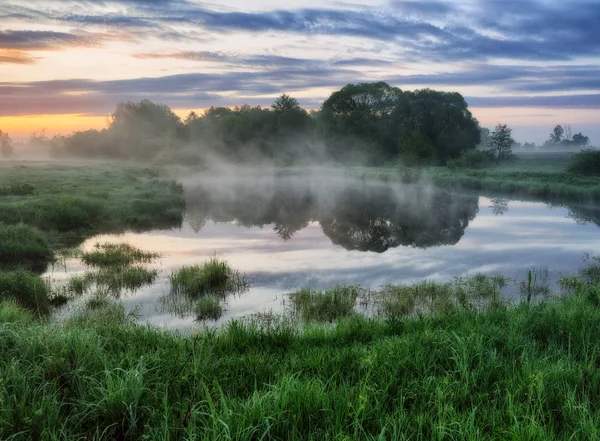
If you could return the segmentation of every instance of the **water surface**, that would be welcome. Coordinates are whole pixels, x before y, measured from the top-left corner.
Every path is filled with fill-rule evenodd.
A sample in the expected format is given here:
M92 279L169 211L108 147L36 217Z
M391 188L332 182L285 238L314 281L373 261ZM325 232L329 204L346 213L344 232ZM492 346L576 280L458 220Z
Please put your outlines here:
M142 321L171 328L196 326L193 314L174 311L163 305L169 294L168 274L181 266L203 262L213 256L225 259L245 276L252 286L245 294L229 297L227 314L222 321L259 312L283 310L287 294L304 287L322 289L339 284L358 284L368 288L376 288L389 283L409 283L425 279L441 281L478 272L500 274L523 280L530 268L547 268L554 271L554 280L562 273L572 273L585 264L582 258L586 252L594 256L600 246L600 230L596 224L600 212L594 208L554 207L544 203L503 199L451 192L425 185L412 185L372 183L341 178L328 178L315 174L308 176L276 176L196 177L184 179L188 209L184 226L175 230L94 237L83 244L84 249L92 248L96 243L125 242L140 248L160 253L163 257L154 265L160 272L158 283L120 298L127 308L139 307ZM58 280L87 270L76 260L68 260L65 268L55 268L50 275Z

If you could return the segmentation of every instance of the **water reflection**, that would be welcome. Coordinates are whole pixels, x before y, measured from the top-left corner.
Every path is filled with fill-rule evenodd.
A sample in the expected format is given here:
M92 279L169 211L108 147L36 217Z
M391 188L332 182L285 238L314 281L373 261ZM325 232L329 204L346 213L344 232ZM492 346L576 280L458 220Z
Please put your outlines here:
M317 179L309 180L292 177L277 178L220 180L213 178L200 179L187 187L187 220L197 233L208 221L221 222L234 222L243 227L261 227L272 224L274 232L283 240L289 240L299 231L307 227L310 222L318 222L323 232L332 242L348 250L371 251L381 253L401 245L421 248L458 243L470 221L476 216L478 209L478 197L474 195L454 194L428 186L389 186L339 179L321 180Z

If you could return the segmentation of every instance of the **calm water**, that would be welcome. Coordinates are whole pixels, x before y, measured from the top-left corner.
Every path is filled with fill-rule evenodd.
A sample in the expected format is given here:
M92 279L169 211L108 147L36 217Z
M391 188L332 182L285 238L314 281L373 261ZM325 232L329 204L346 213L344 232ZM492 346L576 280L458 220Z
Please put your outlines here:
M572 273L585 264L582 258L585 252L594 256L600 248L600 230L595 222L600 219L600 210L548 206L542 203L480 197L476 195L451 193L428 186L416 186L376 184L344 179L327 179L314 174L309 177L269 177L244 176L221 178L189 178L185 180L188 210L185 222L181 229L96 237L84 242L83 249L90 249L95 243L126 242L140 248L160 253L163 257L153 265L160 271L160 278L154 285L123 296L121 300L128 308L139 307L144 322L171 328L183 328L196 325L192 314L174 312L163 304L169 293L168 274L182 265L200 263L215 255L228 261L232 267L244 274L251 284L249 292L228 299L227 314L221 321L258 312L283 309L286 294L303 287L325 288L338 284L356 284L374 288L390 283L408 283L424 279L440 281L479 272L501 274L523 280L528 269L544 267L554 271L555 280L560 273ZM87 270L76 260L69 260L65 268L56 268L47 275L59 280Z

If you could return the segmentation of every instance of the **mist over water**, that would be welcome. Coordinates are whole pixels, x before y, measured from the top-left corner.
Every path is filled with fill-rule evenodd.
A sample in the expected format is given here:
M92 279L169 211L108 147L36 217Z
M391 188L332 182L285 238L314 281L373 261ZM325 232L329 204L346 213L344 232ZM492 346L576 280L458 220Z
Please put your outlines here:
M92 248L96 243L123 242L163 255L155 265L160 275L157 283L120 299L129 308L140 307L142 321L171 328L196 326L193 314L168 307L169 274L182 266L202 263L214 256L224 259L250 281L250 290L228 298L227 311L221 322L259 312L283 310L287 294L302 288L324 289L339 284L357 284L369 288L377 288L390 283L410 283L425 279L442 281L479 272L501 274L523 281L529 268L547 268L551 270L552 283L562 274L572 273L585 264L581 257L586 253L594 254L600 245L599 212L593 208L551 206L544 203L482 197L474 193L455 193L424 184L407 185L359 180L316 169L309 172L263 172L242 169L225 171L217 175L189 175L183 179L188 212L183 227L178 229L95 237L84 243L83 248ZM65 269L57 268L48 275L58 279L84 272L85 268L75 261L68 261Z

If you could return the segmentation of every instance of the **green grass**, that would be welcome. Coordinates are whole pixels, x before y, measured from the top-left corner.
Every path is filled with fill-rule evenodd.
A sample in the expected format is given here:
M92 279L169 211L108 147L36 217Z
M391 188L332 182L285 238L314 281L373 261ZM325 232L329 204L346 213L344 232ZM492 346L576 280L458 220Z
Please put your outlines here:
M104 268L117 267L126 267L136 263L150 263L159 257L159 254L143 251L125 243L113 244L108 243L103 245L97 244L95 251L82 253L81 259L85 265Z
M53 254L47 242L39 230L23 224L13 225L6 225L0 224L0 269L8 269L23 268L42 273L53 259Z
M185 266L173 272L170 277L171 286L174 293L183 294L192 298L196 298L211 294L222 296L245 289L247 285L243 278L235 271L231 269L227 262L212 257L209 261L199 265Z
M44 315L48 313L50 309L50 289L44 280L39 276L23 270L17 270L15 271L0 271L0 301L11 300L20 306L31 311L35 312L40 315Z
M414 317L379 319L351 315L333 324L299 327L274 323L265 328L233 321L222 329L188 336L135 325L120 306L113 305L79 315L64 324L39 324L12 303L0 304L0 439L186 440L191 439L230 440L351 440L408 439L548 440L599 439L600 418L600 309L586 292L598 292L598 286L585 284L561 300L511 307L495 302L478 311L454 309Z
M452 170L446 167L411 168L402 166L373 168L365 167L348 168L347 172L354 177L378 179L385 181L395 180L406 183L427 182L449 189L482 191L506 195L521 195L548 200L564 200L582 203L591 203L600 202L600 176L596 175L588 176L570 171L568 167L572 159L571 155L539 154L517 156L516 159L480 170L462 169Z
M13 182L0 187L0 196L25 196L32 195L35 191L35 187L27 183Z
M304 321L326 321L331 322L348 316L354 313L354 308L357 300L362 291L361 287L353 286L337 286L323 292L304 289L290 295L292 313L298 316Z
M74 165L48 164L24 164L22 165L0 165L0 223L12 225L22 223L35 227L44 232L54 249L76 246L87 238L100 233L118 233L127 230L141 230L176 227L181 225L185 208L182 186L173 181L156 177L156 170L133 165L97 164Z

